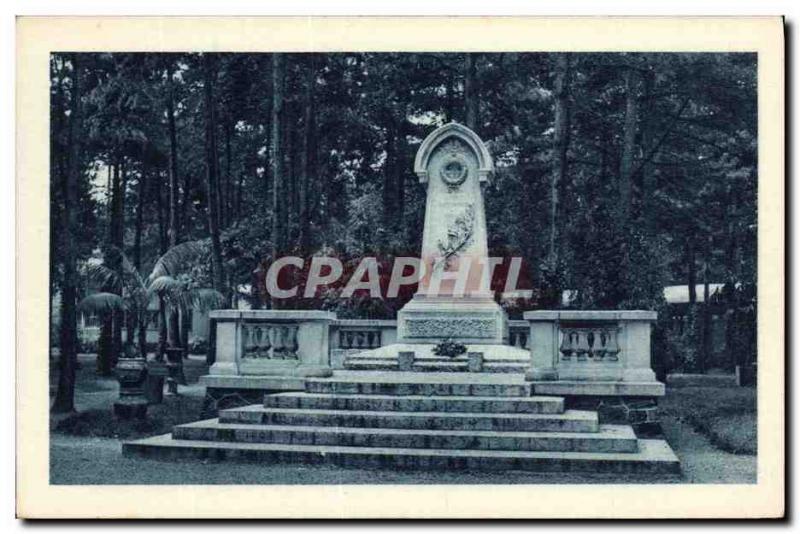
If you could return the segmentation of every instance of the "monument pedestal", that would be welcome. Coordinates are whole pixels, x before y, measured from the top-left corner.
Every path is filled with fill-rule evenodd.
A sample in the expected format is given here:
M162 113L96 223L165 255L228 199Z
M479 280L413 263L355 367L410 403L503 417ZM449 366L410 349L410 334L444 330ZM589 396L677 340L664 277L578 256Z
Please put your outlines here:
M508 320L505 312L492 298L460 297L430 297L417 295L398 312L398 343L437 343L445 339L465 344L486 344L501 345L508 341Z

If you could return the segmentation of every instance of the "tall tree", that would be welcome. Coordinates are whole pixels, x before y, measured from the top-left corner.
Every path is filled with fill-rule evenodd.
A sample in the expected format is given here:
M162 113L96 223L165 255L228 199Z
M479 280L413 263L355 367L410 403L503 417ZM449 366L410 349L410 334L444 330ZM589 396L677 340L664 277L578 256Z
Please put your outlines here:
M207 215L212 247L212 277L215 289L224 295L228 295L223 267L218 211L219 205L217 196L218 166L216 131L215 109L213 87L215 73L212 54L205 53L203 57L205 108L206 140L206 185L208 201Z
M59 378L55 397L52 407L53 412L62 413L74 411L74 399L77 359L77 273L76 256L77 210L76 199L81 166L81 139L82 133L81 84L80 65L77 54L71 54L70 59L72 68L71 109L69 137L69 157L68 168L63 185L63 226L62 231L64 246L62 253L64 270L61 289L62 300L60 322L61 326L60 341Z
M310 248L310 225L309 190L312 174L312 169L315 169L316 159L315 127L314 90L316 82L316 56L312 53L308 59L308 64L306 70L305 89L303 97L303 149L301 153L299 184L299 247L302 253L307 253Z
M624 70L626 100L622 151L620 163L619 200L619 224L626 227L630 221L634 169L634 158L637 147L636 141L637 137L639 120L639 73L636 68L632 67Z
M180 241L179 201L180 192L179 185L178 162L178 150L175 111L175 84L173 78L172 65L168 62L166 66L167 84L166 109L169 144L169 220L168 224L169 248L175 247ZM181 346L179 331L179 314L177 309L173 307L168 313L168 331L167 336L169 344L173 347ZM160 306L165 305L162 297L159 301Z
M284 252L286 231L282 214L286 204L285 194L284 159L283 134L282 130L284 110L284 84L285 74L284 55L276 52L272 57L272 84L273 88L271 124L272 128L271 151L272 181L272 261L276 260Z
M553 131L553 170L551 175L550 192L549 233L548 264L552 270L556 269L559 257L558 250L559 245L560 205L560 192L567 180L568 166L567 156L570 140L570 132L571 126L570 109L571 68L569 55L565 53L558 53L555 59L554 108Z
M480 100L476 70L476 66L477 54L471 53L465 54L464 87L465 111L465 122L467 127L473 130L477 129L479 118L479 110Z

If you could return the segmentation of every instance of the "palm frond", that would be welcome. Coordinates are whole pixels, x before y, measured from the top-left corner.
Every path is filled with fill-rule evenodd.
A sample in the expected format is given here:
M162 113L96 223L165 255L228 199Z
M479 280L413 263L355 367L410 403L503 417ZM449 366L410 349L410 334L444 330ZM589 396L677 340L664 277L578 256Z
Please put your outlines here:
M223 294L216 290L211 288L195 288L188 292L192 307L201 311L205 311L222 308L226 305L226 300Z
M206 255L208 240L204 239L181 243L171 248L157 260L149 277L150 282L164 276L174 276L181 272L190 263Z
M129 289L132 292L139 290L146 290L146 284L141 274L138 270L124 253L121 254L122 262L122 268L125 280L128 284Z
M185 288L184 284L172 276L166 275L162 275L152 280L147 287L148 293L168 298L178 294L184 292Z
M124 299L117 294L105 292L99 292L87 296L79 302L78 307L82 312L103 315L115 311L126 311L128 307Z
M84 268L87 278L91 284L99 288L107 288L119 291L122 289L122 280L119 275L119 273L103 264L86 264Z

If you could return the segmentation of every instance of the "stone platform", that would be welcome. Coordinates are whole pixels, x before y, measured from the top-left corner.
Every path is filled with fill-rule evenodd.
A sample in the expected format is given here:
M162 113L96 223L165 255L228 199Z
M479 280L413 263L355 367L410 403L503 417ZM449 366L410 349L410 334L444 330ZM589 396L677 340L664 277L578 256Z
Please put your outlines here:
M397 343L348 355L344 361L344 369L355 371L399 371L398 354L402 352L414 352L415 356L412 371L419 372L467 372L469 367L467 353L453 358L438 356L432 353L436 344L418 344ZM528 350L506 345L490 345L468 344L466 352L479 352L484 355L483 373L514 373L523 375L530 365L530 354Z
M679 473L679 461L664 440L638 439L630 426L600 424L596 411L566 409L563 397L532 395L531 385L518 375L446 372L440 373L384 373L338 371L330 378L307 378L304 391L266 395L262 404L220 411L218 418L177 426L172 433L123 444L123 454L166 459L185 458L271 462L327 463L345 466L406 469L520 470L632 473Z

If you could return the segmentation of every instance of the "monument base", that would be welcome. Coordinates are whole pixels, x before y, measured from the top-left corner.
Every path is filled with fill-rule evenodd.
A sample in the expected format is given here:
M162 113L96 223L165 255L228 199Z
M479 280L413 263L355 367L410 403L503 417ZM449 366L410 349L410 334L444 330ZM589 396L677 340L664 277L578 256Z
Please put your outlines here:
M446 340L467 344L505 344L508 339L508 321L506 313L495 301L488 297L465 297L461 298L431 297L417 295L398 312L398 343L418 344L437 343Z

